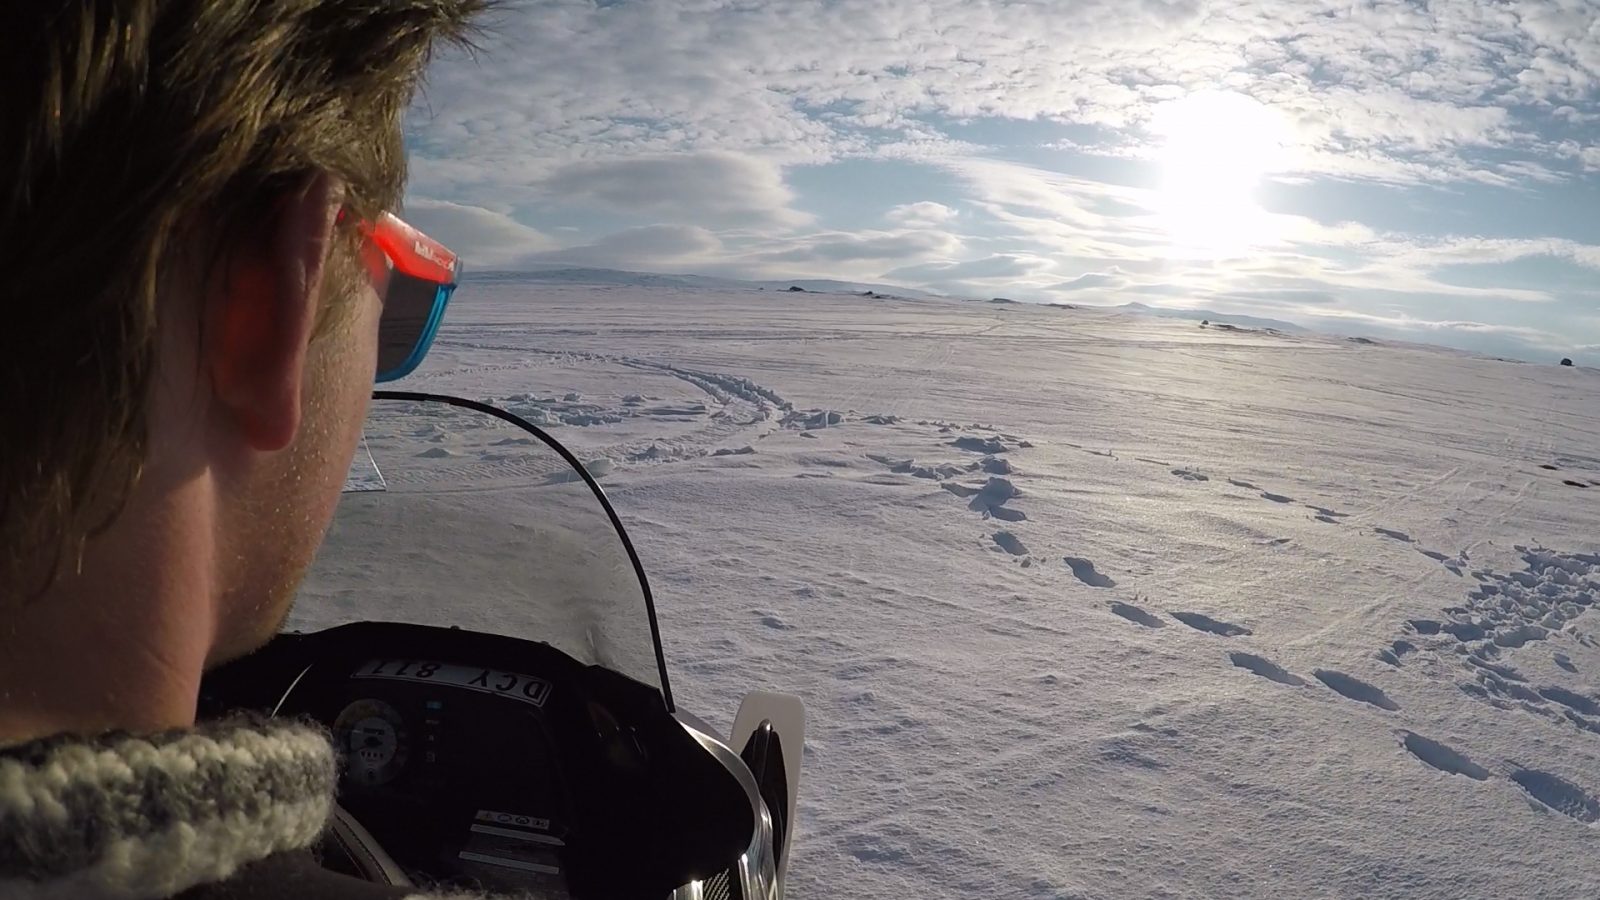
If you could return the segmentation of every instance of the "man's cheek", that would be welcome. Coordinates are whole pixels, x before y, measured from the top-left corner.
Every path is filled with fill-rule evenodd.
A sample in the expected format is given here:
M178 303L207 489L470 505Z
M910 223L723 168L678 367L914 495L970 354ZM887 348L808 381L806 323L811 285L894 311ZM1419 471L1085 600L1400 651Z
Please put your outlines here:
M369 393L376 372L378 351L380 345L379 336L383 305L375 291L369 289L362 292L362 319L358 334L361 343L361 356L367 372L367 393Z

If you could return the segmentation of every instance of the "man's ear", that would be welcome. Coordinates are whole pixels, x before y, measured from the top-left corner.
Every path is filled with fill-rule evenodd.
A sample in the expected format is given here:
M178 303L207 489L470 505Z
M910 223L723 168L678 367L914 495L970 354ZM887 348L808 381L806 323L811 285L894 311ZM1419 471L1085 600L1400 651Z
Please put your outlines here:
M208 371L215 399L229 423L250 449L260 452L280 451L292 443L300 425L307 352L318 316L321 291L336 218L343 200L343 185L326 173L316 173L274 205L271 217L250 232L251 236L227 248L216 278L209 279L205 304L207 324L203 366Z

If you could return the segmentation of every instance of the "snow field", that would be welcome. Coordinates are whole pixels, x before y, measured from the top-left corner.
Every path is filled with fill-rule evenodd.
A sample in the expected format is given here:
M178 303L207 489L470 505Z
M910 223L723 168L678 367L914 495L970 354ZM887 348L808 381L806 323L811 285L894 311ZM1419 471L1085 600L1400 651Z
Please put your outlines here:
M1600 512L1600 383L1592 372L1483 360L1447 351L1237 330L1083 310L825 295L468 283L425 366L403 386L495 401L548 427L598 468L653 577L676 694L686 708L726 728L745 689L798 692L812 714L791 891L794 897L1411 897L1596 896L1600 887ZM426 453L463 483L516 475L518 446L466 449L444 430Z

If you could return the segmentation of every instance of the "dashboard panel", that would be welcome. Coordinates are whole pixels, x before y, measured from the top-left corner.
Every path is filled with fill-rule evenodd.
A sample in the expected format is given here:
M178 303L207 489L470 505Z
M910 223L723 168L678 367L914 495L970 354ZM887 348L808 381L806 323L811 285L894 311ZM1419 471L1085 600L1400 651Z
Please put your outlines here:
M202 714L221 715L244 708L314 720L329 729L341 759L340 802L416 880L467 890L526 891L544 896L660 898L682 883L720 873L747 848L755 825L747 797L737 781L674 721L659 691L601 667L586 666L544 644L458 630L389 623L360 623L318 633L282 635L262 651L209 674L202 691Z
M564 850L572 819L564 769L542 713L554 690L548 679L486 667L424 659L363 659L342 679L289 699L288 710L331 724L335 745L342 751L341 804L373 833L399 863L434 878L442 874L494 886L537 887L542 895L558 895L565 884ZM391 822L406 822L405 829L385 828Z
M341 711L335 719L332 729L336 745L345 756L346 768L343 774L346 781L371 789L387 784L402 772L411 752L407 720L395 707L382 700L370 698L353 701Z

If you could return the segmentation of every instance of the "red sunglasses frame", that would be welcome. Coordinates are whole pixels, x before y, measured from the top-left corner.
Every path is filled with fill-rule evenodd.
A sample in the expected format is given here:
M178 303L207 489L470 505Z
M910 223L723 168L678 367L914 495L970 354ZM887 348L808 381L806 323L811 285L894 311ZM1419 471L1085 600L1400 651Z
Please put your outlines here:
M409 373L419 365L432 343L449 300L459 281L462 265L460 257L440 243L391 213L385 211L375 221L360 220L355 224L367 246L379 252L365 255L371 280L381 299L387 300L396 275L436 286L431 308L425 316L413 318L417 334L405 336L410 348L402 362L377 372L375 380L380 383L397 379ZM346 219L346 211L340 210L339 221ZM384 323L380 319L380 343ZM385 301L385 312L392 307Z

